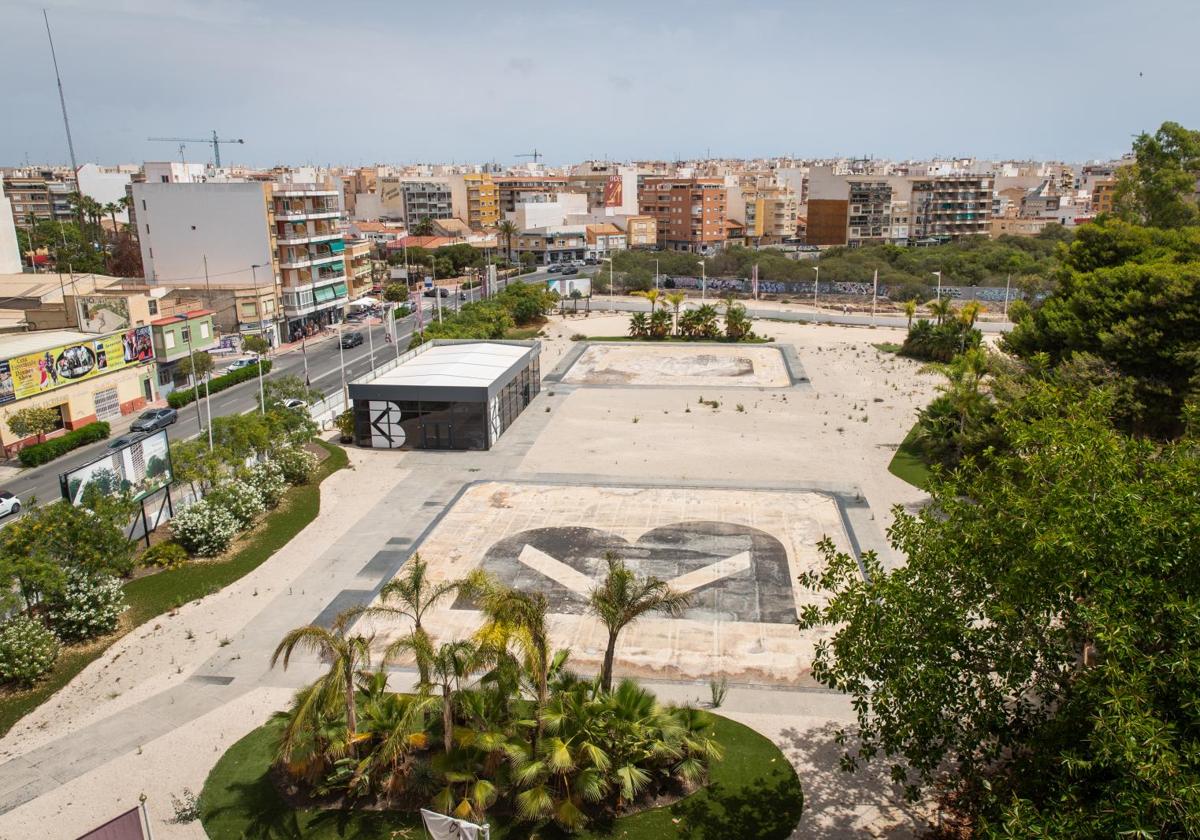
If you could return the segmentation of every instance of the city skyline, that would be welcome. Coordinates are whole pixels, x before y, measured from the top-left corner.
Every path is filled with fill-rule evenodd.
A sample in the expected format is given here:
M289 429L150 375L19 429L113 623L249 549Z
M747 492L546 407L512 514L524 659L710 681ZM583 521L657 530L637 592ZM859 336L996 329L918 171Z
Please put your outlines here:
M278 164L363 165L379 162L521 162L515 155L539 149L551 165L584 160L867 156L897 159L951 157L1080 161L1113 158L1127 151L1133 136L1167 120L1200 123L1200 107L1187 89L1194 65L1186 26L1161 27L1158 17L1129 18L1117 3L1011 4L1002 19L939 1L902 9L875 3L849 28L832 3L758 4L736 13L717 3L689 6L686 14L616 2L594 10L465 4L461 21L426 21L377 2L349 3L331 20L325 8L302 2L278 10L263 4L122 1L97 6L74 1L48 5L79 163L179 159L175 145L145 140L151 136L203 137L212 130L247 142L229 150L224 162L258 167ZM13 37L1 62L10 80L8 129L0 138L0 164L66 163L68 156L40 4L17 0L5 15ZM1165 16L1177 22L1198 18L1186 2L1159 3ZM208 162L211 149L195 142L185 149L188 161Z

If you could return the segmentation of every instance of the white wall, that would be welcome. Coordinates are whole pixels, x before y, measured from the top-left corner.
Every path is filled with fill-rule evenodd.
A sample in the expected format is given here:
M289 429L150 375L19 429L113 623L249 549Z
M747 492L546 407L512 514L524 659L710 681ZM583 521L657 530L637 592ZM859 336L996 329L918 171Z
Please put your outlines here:
M77 181L80 193L91 197L102 205L119 202L126 194L126 186L131 182L131 176L128 172L106 171L94 163L84 163L77 172ZM117 222L127 223L129 218L126 210L115 214Z
M558 193L554 201L544 202L525 202L517 204L515 212L507 215L511 218L520 230L552 226L563 225L568 215L588 215L587 196L582 193Z
M134 184L133 191L145 277L148 284L204 287L204 258L207 254L209 280L213 288L250 288L253 284L252 264L262 264L268 267L256 270L258 282L264 290L272 282L270 242L263 185L255 182L225 183L156 183Z
M195 183L205 180L205 168L203 164L197 163L186 163L175 161L167 161L163 162L145 162L143 166L146 183Z
M22 272L22 265L16 235L15 223L13 218L11 203L7 197L0 193L0 274L16 274Z

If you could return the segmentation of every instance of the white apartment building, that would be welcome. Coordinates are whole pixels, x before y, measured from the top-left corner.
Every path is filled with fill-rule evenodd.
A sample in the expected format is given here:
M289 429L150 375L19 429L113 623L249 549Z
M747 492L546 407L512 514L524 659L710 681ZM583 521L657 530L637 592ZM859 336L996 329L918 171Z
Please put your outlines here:
M144 179L146 183L200 183L207 180L205 166L199 163L186 163L177 161L147 162L143 164Z
M77 171L77 182L80 193L90 197L102 205L115 204L121 201L127 194L127 188L139 168L135 166L127 165L112 167L103 167L93 163L84 163ZM123 209L114 215L118 222L125 223L129 221L128 212Z
M520 231L564 225L569 216L589 215L598 216L602 214L589 214L587 194L581 193L564 193L556 193L553 200L537 200L533 198L516 204L514 211L505 214L506 218L512 221Z
M0 274L17 274L23 271L11 203L7 197L0 193Z
M189 287L216 313L214 319L221 330L263 335L274 343L298 339L301 335L342 320L349 295L336 189L329 183L226 182L133 184L132 190L147 284Z

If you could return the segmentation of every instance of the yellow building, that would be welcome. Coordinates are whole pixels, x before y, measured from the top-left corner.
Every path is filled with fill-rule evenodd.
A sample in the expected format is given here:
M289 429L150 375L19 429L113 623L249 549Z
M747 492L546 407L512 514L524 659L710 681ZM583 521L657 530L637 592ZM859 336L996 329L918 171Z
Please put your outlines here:
M1094 214L1109 214L1113 213L1115 191L1117 182L1115 178L1096 180L1093 184L1091 193L1090 208Z
M453 176L450 180L451 206L455 217L462 220L472 229L479 230L494 227L500 220L499 191L490 173L469 173L461 175Z

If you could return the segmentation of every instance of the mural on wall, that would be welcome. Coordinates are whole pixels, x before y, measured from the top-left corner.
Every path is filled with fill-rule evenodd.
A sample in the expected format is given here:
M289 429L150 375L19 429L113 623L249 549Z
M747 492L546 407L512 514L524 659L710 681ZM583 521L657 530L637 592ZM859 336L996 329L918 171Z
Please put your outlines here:
M57 346L40 352L21 355L0 361L0 405L114 371L153 360L154 354L150 327L142 326L83 342Z
M79 327L81 331L95 333L105 333L128 329L130 325L130 316L127 298L100 296L96 296L81 296L76 298Z

